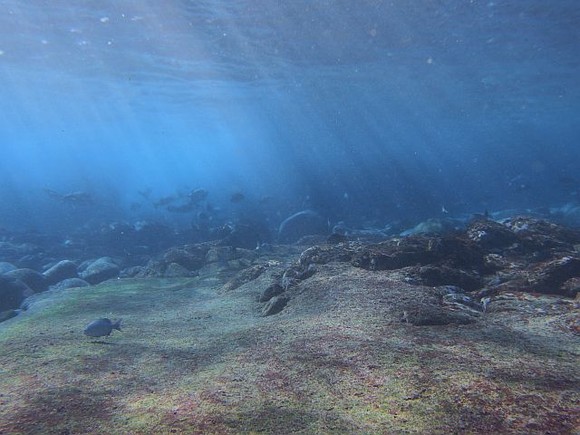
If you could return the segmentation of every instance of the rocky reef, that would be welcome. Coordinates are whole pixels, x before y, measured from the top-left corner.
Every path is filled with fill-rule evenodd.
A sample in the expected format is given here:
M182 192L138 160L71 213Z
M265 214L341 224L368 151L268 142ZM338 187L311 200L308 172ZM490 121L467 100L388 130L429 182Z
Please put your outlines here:
M516 217L499 222L484 219L473 221L463 229L441 234L419 234L370 243L336 236L315 245L274 245L251 250L212 242L171 247L141 265L124 267L114 258L103 257L73 268L69 262L57 262L42 274L7 267L0 284L27 297L26 311L0 324L0 433L495 433L573 433L578 428L580 328L578 297L580 277L580 233L539 219ZM103 339L83 336L85 324L102 317L123 318L123 331ZM72 288L61 283L82 281L87 285Z

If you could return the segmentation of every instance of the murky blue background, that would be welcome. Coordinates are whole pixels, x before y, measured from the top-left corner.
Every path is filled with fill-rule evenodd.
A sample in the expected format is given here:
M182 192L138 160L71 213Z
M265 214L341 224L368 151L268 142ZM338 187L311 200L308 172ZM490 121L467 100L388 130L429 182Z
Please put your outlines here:
M228 211L231 193L243 192L247 208L265 203L280 219L309 206L332 220L388 222L393 219L438 216L443 208L452 214L578 203L580 171L580 5L577 0L443 1L317 0L110 1L14 0L0 3L0 227L24 229L61 230L94 219L155 219L187 225L188 217L151 206L153 201L201 187L209 191L208 202ZM70 206L53 200L44 189L60 192L88 191L96 201L91 207Z

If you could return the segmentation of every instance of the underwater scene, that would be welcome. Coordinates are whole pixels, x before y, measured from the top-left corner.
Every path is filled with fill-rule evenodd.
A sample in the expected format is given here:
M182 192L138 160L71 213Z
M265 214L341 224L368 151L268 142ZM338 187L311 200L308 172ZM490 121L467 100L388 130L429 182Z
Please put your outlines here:
M0 6L0 434L580 434L580 4L577 0L5 0Z

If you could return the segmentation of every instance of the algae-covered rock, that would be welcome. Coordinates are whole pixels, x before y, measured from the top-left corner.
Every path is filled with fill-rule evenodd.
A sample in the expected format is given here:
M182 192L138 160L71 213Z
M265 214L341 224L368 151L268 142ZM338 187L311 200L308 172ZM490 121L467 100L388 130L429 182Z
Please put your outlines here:
M289 301L290 299L285 296L275 296L269 300L263 308L262 313L263 316L270 316L278 313L282 311Z
M443 266L430 265L421 267L418 269L417 274L420 277L422 284L430 286L453 285L461 287L469 291L475 290L481 287L483 283L481 277L472 271L467 271L460 269Z
M273 298L274 297L279 295L283 293L284 292L284 288L280 285L278 283L274 283L270 285L260 294L258 301L261 302L266 302Z
M432 326L454 324L467 324L472 323L476 320L473 316L466 313L458 312L447 310L441 307L425 305L414 305L416 306L411 306L403 312L401 319L404 322L417 326Z
M78 275L77 271L77 267L75 263L69 260L62 260L48 269L43 274L45 277L48 285L53 285L66 279L72 278L76 278Z
M26 284L30 288L35 292L40 292L44 291L48 288L48 284L45 277L40 273L34 270L27 268L21 268L5 273L4 276L19 280Z
M187 277L195 276L197 274L194 272L192 272L178 263L170 263L165 270L164 277L168 278Z
M11 309L10 310L2 311L0 311L0 323L10 319L17 316L19 314L19 310Z
M563 287L564 283L571 279L580 277L580 258L569 256L565 256L535 266L528 279L529 284L533 290L543 293L560 294L568 296L575 297L576 293L570 288Z
M190 271L196 270L202 267L205 262L205 256L208 249L195 245L189 245L178 248L172 248L165 252L163 256L163 261L167 264L175 263Z
M0 275L0 311L3 311L18 308L24 299L35 293L26 284L19 280L3 275L5 276Z
M469 225L467 232L467 237L478 244L487 249L497 249L507 247L517 241L517 237L515 233L511 231L508 227L497 222L489 220L478 220Z
M108 257L101 257L88 265L88 266L81 274L81 278L93 285L97 284L106 280L118 277L120 270L118 266Z

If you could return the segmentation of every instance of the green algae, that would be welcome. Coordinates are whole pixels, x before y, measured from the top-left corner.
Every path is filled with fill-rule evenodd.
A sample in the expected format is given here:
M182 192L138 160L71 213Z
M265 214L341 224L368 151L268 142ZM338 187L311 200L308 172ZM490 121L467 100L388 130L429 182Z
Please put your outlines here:
M279 315L262 318L256 296L269 284L263 276L223 295L220 280L117 280L89 288L66 290L37 301L27 313L0 325L0 433L397 433L502 432L549 429L571 430L577 417L572 410L578 377L572 336L547 328L529 334L521 322L506 323L501 318L462 327L419 328L399 322L396 309L374 303L388 288L392 298L407 296L412 289L393 284L379 275L346 268L321 270L311 286L298 288L288 307ZM98 340L84 336L82 330L89 321L104 316L124 319L124 331Z

